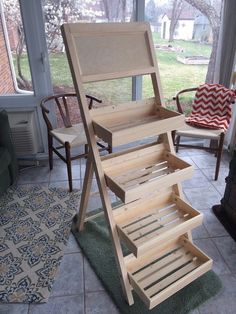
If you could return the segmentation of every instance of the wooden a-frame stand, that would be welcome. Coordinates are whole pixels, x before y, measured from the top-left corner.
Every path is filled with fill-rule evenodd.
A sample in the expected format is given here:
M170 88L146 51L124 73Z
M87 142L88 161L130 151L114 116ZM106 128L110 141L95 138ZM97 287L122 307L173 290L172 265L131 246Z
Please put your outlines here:
M89 153L82 193L77 226L79 231L83 230L93 174L95 173L105 215L109 228L124 296L130 306L134 302L132 293L133 289L147 305L151 309L210 269L213 261L192 244L191 230L202 223L202 215L183 200L180 182L192 176L192 166L176 157L172 143L171 132L182 126L185 118L176 112L164 109L158 68L149 25L144 23L79 24L66 24L61 27L75 87L89 147ZM147 99L109 106L88 111L83 83L101 81L138 75L151 75L154 97ZM97 148L95 135L113 147L141 140L148 137L155 138L152 143L140 145L101 157ZM112 190L122 201L123 205L113 209L108 194L108 189ZM121 241L133 252L124 258L121 247Z

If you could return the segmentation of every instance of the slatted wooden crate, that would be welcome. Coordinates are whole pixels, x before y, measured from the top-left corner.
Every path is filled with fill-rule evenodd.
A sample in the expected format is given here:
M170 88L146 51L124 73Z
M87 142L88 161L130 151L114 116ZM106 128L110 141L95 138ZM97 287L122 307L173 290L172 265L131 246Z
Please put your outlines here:
M112 146L116 146L153 136L182 127L184 120L184 116L174 111L169 110L161 106L157 106L154 98L144 100L131 102L92 110L91 114L93 121L94 130L96 135Z
M135 291L150 309L151 309L175 293L212 268L212 260L201 251L183 236L174 241L163 249L158 248L150 254L139 259L132 258L128 261L127 266L130 282Z
M154 144L144 148L138 149L131 152L122 154L115 157L111 156L111 158L103 160L102 163L105 175L107 186L125 203L127 203L140 198L152 192L165 187L171 186L187 178L191 177L193 170L192 166L177 157L166 150L164 144Z
M174 193L169 192L150 197L150 199L146 198L139 201L128 204L114 210L115 219L120 237L134 254L137 257L145 253L154 246L162 245L163 241L167 241L174 237L177 237L183 234L201 224L203 219L203 215L184 201Z

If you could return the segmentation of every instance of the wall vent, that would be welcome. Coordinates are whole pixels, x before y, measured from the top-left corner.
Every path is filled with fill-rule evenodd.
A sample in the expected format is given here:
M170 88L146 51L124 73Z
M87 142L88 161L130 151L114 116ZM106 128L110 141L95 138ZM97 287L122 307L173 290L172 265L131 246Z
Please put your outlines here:
M9 122L11 130L11 134L13 143L14 144L17 156L28 155L36 154L39 150L39 145L38 134L35 122L34 112L32 111L30 112L8 112Z

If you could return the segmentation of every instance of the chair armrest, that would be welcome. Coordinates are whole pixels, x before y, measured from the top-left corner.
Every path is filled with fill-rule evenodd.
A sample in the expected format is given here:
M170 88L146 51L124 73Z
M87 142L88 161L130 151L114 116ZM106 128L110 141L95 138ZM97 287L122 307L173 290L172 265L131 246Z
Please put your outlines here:
M88 107L90 111L91 108L92 110L93 104L94 100L95 101L99 103L102 103L102 100L98 99L95 97L90 95L86 95L86 98L90 100L89 103Z
M42 110L42 114L44 119L47 126L48 131L52 130L53 128L51 123L48 117L49 112L50 113L49 109L45 106L44 102L46 101L43 99L40 104ZM54 98L52 97L51 97L52 99ZM46 102L48 100L47 98Z
M179 96L184 93L189 92L196 91L197 89L197 87L193 87L193 88L184 89L178 92L174 98L173 96L173 100L177 101L176 102L177 108L179 113L183 114L183 112L184 114L183 109L180 103Z

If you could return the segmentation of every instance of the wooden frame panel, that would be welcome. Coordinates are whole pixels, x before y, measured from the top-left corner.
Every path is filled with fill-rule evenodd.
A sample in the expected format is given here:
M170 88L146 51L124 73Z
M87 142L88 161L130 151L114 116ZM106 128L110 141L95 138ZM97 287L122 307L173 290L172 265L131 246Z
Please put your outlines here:
M88 82L104 80L153 73L155 72L155 68L151 52L150 44L148 40L148 25L144 23L109 23L109 27L107 23L103 23L95 24L90 23L86 24L67 24L74 39L74 43L77 57L79 61L79 65L81 76L83 82Z

